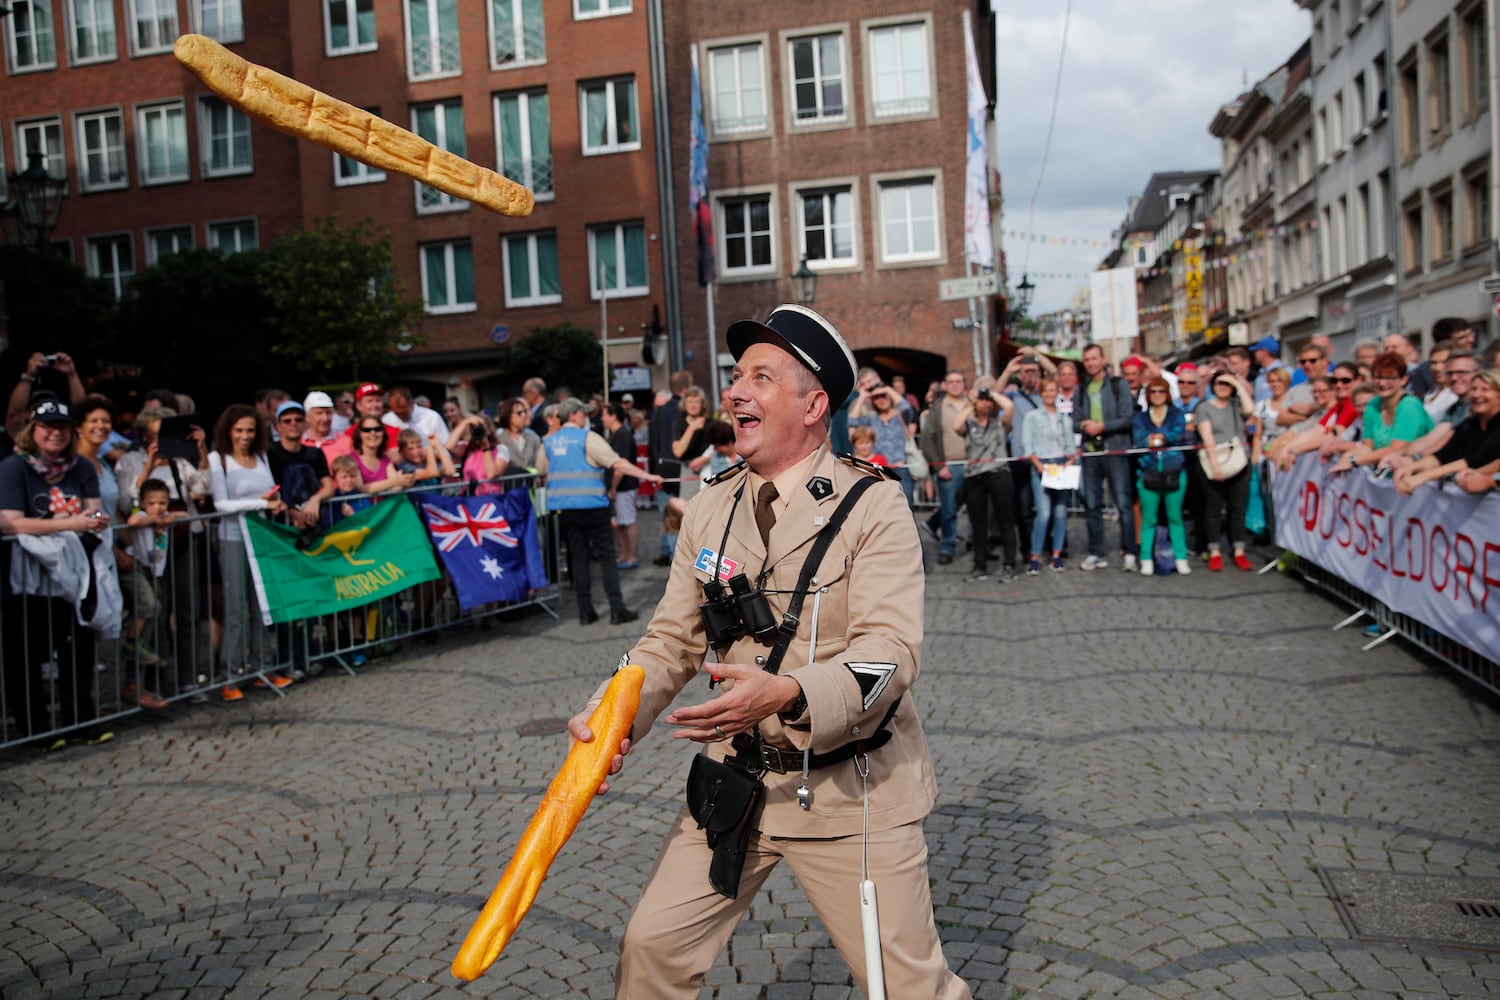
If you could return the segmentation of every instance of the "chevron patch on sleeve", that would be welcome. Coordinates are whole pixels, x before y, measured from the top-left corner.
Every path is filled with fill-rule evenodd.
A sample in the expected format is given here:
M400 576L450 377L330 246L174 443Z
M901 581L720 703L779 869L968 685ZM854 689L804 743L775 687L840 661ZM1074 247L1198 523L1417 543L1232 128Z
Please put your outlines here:
M845 666L853 673L860 687L863 699L862 709L868 711L879 698L897 669L897 664L890 663L846 662Z

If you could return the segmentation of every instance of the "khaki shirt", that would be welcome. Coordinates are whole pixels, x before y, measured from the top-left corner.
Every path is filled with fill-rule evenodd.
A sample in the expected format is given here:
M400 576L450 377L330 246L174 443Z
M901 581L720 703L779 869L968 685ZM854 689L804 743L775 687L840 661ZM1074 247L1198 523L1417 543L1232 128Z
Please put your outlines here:
M936 783L925 738L910 689L920 671L925 582L915 525L898 484L882 480L863 494L824 556L802 608L798 629L782 664L782 672L798 679L808 702L808 712L784 725L775 714L759 724L765 740L780 747L824 753L874 734L897 699L890 742L870 753L869 800L871 829L888 829L924 818L936 798ZM641 740L681 691L693 683L689 698L702 702L716 695L706 684L709 650L698 608L725 534L723 577L742 571L754 582L760 577L773 615L780 622L813 541L854 482L869 474L836 459L826 445L778 478L778 518L764 546L754 520L754 494L760 479L742 471L705 488L687 505L665 593L641 639L626 657L645 668L647 675L632 736ZM812 809L804 812L795 799L801 771L765 775L767 794L759 829L772 836L819 837L856 835L862 828L862 783L853 759L812 770ZM770 649L744 637L723 653L723 661L750 664ZM722 759L731 749L727 742L709 744L709 754Z

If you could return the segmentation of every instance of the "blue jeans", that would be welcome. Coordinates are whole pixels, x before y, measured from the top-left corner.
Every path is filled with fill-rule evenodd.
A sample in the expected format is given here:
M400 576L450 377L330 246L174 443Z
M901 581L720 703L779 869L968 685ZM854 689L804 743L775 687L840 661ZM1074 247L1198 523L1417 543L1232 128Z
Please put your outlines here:
M908 469L903 466L895 469L899 477L901 487L905 496L908 507L913 506L914 490L914 481Z
M1035 515L1031 533L1031 554L1040 557L1047 551L1043 548L1048 532L1049 514L1051 521L1051 552L1061 552L1066 538L1068 511L1072 490L1050 490L1042 487L1042 475L1033 468L1031 482L1035 508Z
M1133 484L1134 476L1129 457L1121 455L1091 458L1086 455L1082 461L1082 485L1090 556L1102 557L1106 556L1103 517L1103 500L1104 484L1107 478L1119 513L1120 539L1119 552L1134 554L1137 546L1133 512Z
M951 464L945 467L951 472L951 478L945 480L934 474L939 501L940 523L939 554L952 557L955 553L957 541L958 507L962 494L965 466Z

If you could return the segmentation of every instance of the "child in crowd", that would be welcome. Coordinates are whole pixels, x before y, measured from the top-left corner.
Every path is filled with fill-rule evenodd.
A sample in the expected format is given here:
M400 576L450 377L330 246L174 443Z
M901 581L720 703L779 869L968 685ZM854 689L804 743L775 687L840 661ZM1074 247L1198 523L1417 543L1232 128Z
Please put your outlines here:
M329 518L329 526L373 505L374 499L363 494L363 479L358 462L353 455L345 454L334 458L330 467L336 486L336 495L333 501L323 507ZM367 617L360 608L339 613L347 615L347 632L352 641L372 631L363 620ZM354 666L361 666L369 661L363 652L357 652L350 658Z
M137 682L125 684L123 696L145 708L155 710L166 708L168 703L154 690L160 687L160 677L152 686L146 683L145 672L159 667L165 662L143 639L144 632L157 620L161 604L161 579L168 567L173 522L177 515L169 509L171 493L164 481L153 478L145 481L139 491L139 502L126 521L130 531L129 553L136 566L129 575L134 615L129 625L124 645L125 654L136 662L139 673Z
M398 435L398 459L395 464L398 471L413 475L413 486L427 482L432 485L456 476L455 466L444 444L434 435L429 435L425 445L419 432L408 427Z
M854 455L858 458L873 465L887 467L889 464L885 457L875 451L876 434L874 428L869 426L857 426L849 429L850 439Z
M725 471L739 460L734 448L735 441L733 427L725 421L714 420L708 422L705 427L705 436L712 453L706 471L708 477L715 476Z

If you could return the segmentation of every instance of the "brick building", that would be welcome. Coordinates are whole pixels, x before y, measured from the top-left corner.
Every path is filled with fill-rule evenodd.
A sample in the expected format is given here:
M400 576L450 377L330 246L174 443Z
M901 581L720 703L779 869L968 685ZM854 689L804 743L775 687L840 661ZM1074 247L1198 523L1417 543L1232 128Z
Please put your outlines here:
M993 95L993 28L987 5L957 0L819 0L788 7L686 0L672 5L665 31L674 187L685 204L689 169L690 60L696 48L702 84L718 274L713 290L718 362L727 364L721 333L734 318L763 316L778 302L798 300L792 277L804 261L818 277L814 304L848 339L861 363L907 376L911 390L950 366L972 369L971 337L952 323L968 316L966 303L938 301L939 280L963 275L966 84L962 11L971 10L988 94ZM692 220L685 210L676 214L683 342L700 379L709 375L710 342L706 295L697 283Z

